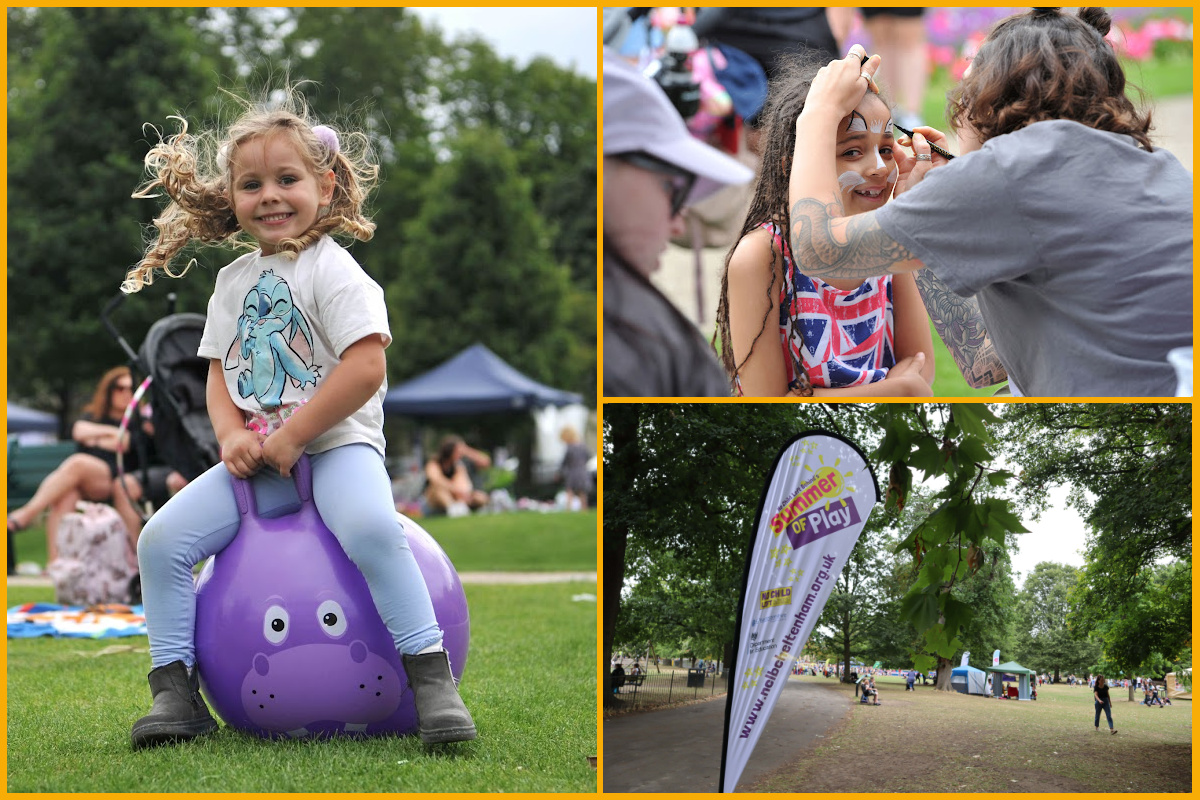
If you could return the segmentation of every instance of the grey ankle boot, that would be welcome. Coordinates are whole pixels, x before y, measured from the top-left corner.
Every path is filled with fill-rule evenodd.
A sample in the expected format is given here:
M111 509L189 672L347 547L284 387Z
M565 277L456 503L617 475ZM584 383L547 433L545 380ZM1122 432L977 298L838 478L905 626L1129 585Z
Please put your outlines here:
M456 689L450 667L447 653L442 651L415 655L402 655L403 665L413 692L418 716L420 739L427 744L474 740L477 733L471 717Z
M153 697L152 711L133 725L131 736L134 749L175 741L187 740L217 730L218 724L212 716L199 692L198 678L194 670L189 671L183 661L179 660L150 671L148 678Z

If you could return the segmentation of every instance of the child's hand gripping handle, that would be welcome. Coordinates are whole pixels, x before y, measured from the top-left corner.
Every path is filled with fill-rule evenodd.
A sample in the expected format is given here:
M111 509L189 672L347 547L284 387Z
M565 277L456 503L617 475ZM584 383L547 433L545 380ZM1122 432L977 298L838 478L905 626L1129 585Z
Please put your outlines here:
M307 454L302 454L293 469L292 473L296 486L298 495L302 505L308 506L313 497L312 486L312 472L310 460ZM241 516L258 516L252 484L249 479L239 478L231 474L230 479Z

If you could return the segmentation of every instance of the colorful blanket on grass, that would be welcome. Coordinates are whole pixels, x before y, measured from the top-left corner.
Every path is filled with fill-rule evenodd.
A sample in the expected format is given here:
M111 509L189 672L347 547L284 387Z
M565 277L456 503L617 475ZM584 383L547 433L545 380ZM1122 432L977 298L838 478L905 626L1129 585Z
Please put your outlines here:
M146 635L147 631L142 605L107 604L89 607L71 606L49 603L27 603L7 609L8 638L30 638L44 636L94 639Z

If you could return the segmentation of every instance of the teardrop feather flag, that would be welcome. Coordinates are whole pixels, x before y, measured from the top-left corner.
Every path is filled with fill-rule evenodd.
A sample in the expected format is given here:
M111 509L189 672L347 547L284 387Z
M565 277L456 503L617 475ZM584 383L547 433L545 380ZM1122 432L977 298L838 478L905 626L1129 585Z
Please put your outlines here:
M722 752L720 790L732 793L800 654L879 496L875 475L857 445L833 433L809 430L790 439L773 465L756 514L737 619L737 642L731 670Z

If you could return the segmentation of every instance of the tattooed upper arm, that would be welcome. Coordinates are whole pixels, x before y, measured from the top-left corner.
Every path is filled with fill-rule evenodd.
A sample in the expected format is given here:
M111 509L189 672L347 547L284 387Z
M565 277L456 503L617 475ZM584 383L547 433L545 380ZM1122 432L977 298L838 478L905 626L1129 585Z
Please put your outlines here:
M805 275L827 279L849 278L864 279L886 274L920 269L923 265L910 251L882 230L871 212L845 218L841 200L827 204L806 197L795 204L791 212L791 242L793 254Z
M973 389L994 385L1007 379L1007 371L997 355L980 313L976 299L958 296L929 270L923 270L916 274L917 285L934 328L947 347L967 382Z

